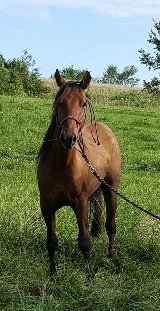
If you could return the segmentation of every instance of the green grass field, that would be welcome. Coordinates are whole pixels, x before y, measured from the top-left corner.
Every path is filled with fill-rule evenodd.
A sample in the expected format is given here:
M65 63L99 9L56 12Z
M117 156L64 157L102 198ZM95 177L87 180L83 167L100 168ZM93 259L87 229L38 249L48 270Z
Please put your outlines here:
M48 259L45 245L46 235L45 225L41 215L39 205L39 196L36 177L36 164L34 157L37 152L49 123L52 107L52 99L34 99L22 97L1 96L1 151L1 197L0 220L0 310L7 311L11 310L22 311L49 311L53 310L64 311L78 310L83 311L156 311L160 310L160 222L143 213L119 199L116 221L117 225L117 234L116 241L120 270L116 273L114 266L106 256L107 246L107 240L104 228L99 238L92 240L92 255L90 264L94 272L94 278L88 279L86 272L86 266L82 257L77 248L77 225L71 209L67 207L60 210L57 214L57 229L59 240L59 248L56 256L57 262L57 274L53 280L49 280ZM154 213L160 214L160 117L159 100L138 90L119 90L107 89L106 94L104 89L91 88L88 93L93 104L98 121L106 123L116 133L120 146L122 157L122 170L120 191L128 197Z

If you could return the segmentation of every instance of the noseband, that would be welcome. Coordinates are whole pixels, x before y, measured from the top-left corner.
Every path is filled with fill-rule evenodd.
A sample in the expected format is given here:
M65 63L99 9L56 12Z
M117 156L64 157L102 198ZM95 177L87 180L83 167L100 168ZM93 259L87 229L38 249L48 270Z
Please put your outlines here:
M57 127L59 128L60 136L63 128L64 123L69 120L75 121L78 131L77 139L78 145L79 145L81 150L83 150L83 154L85 150L84 142L83 141L82 132L81 123L84 118L84 123L86 119L86 109L85 111L86 105L84 108L84 112L81 118L79 119L78 119L71 115L66 116L63 120L59 122L58 119L58 110L56 113L56 119Z
M63 120L59 122L58 119L58 110L56 113L56 122L59 129L61 130L63 125L66 121L71 120L75 121L76 125L79 126L80 126L81 122L82 122L83 118L86 119L86 112L84 108L84 113L80 119L78 119L71 115L66 116Z
M63 123L67 121L68 120L74 120L76 123L76 125L80 125L81 122L79 122L81 121L72 116L68 115L68 116L64 118L61 122L58 123L59 127L62 128Z

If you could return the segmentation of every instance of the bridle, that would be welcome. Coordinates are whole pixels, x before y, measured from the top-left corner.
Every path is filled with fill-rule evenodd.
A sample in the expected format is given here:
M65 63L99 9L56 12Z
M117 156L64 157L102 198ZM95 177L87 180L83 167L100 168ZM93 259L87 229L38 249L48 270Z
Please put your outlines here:
M91 103L87 98L85 103L84 104L84 108L83 106L84 112L81 118L79 119L78 119L74 116L73 115L69 115L65 117L60 121L59 122L58 113L58 105L57 105L55 113L56 115L56 124L61 133L61 131L63 127L63 125L66 121L71 120L75 121L76 125L77 125L78 131L81 135L81 140L83 140L82 133L82 129L80 125L83 119L85 124L86 118L86 108L89 107L91 118L90 120L91 124L91 132L94 142L98 145L100 144L99 140L98 135L97 125L95 116L92 104ZM96 139L94 136L93 131L93 123L94 123L96 135Z
M58 128L61 129L62 129L63 125L66 121L71 120L75 121L77 126L80 126L81 125L81 121L82 121L85 116L86 118L86 116L85 112L82 117L79 119L78 119L71 115L66 116L63 120L62 118L62 121L59 121L58 118L58 112L57 110L56 119L56 123Z
M61 134L64 123L69 120L75 121L76 125L78 129L78 137L77 142L81 144L83 147L82 149L84 150L84 145L82 133L82 128L81 124L84 119L84 125L86 121L86 108L89 107L90 113L91 132L92 137L94 141L97 145L101 145L100 144L98 136L98 133L96 120L93 108L91 103L87 98L86 100L83 104L84 113L83 113L81 118L77 118L73 115L68 115L64 117L61 121L59 121L58 110L58 103L57 103L59 96L61 96L67 89L69 87L73 85L75 85L79 86L79 83L72 82L68 81L65 85L61 87L55 99L56 103L55 108L55 115L56 125L59 130L60 135ZM94 123L95 130L95 134L93 134L93 125Z
M65 117L60 121L59 122L58 111L58 104L56 107L56 124L60 132L60 134L63 128L64 123L69 120L75 121L76 125L78 129L78 132L82 131L81 130L81 123L84 119L84 124L86 120L86 109L88 100L87 102L87 99L84 105L83 110L84 110L81 117L79 119L72 115L68 115Z

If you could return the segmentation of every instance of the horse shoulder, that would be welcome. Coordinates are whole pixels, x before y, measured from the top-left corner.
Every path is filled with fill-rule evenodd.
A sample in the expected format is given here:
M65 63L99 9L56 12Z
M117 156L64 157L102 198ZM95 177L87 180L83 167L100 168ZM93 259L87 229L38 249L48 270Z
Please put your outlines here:
M117 139L115 135L111 129L106 125L102 123L97 122L97 126L98 138L100 144L97 145L93 138L94 136L96 139L96 134L95 129L93 124L87 124L84 129L84 134L85 142L87 146L89 158L91 162L98 170L102 175L102 178L106 173L106 171L115 174L120 174L121 159L120 155L120 151ZM92 132L91 134L91 130L92 128ZM92 135L93 132L93 137Z

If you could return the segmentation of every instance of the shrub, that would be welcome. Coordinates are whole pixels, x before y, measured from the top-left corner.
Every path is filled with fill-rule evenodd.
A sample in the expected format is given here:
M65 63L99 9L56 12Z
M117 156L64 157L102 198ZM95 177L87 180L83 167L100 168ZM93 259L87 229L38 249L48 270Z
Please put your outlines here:
M27 50L24 50L22 55L20 58L9 60L6 61L2 55L1 53L0 56L0 94L11 94L9 95L19 94L17 95L25 94L29 96L41 96L49 92L49 87L45 86L44 84L40 78L40 74L39 70L40 69L35 67L35 62L32 57L31 54L29 54Z

